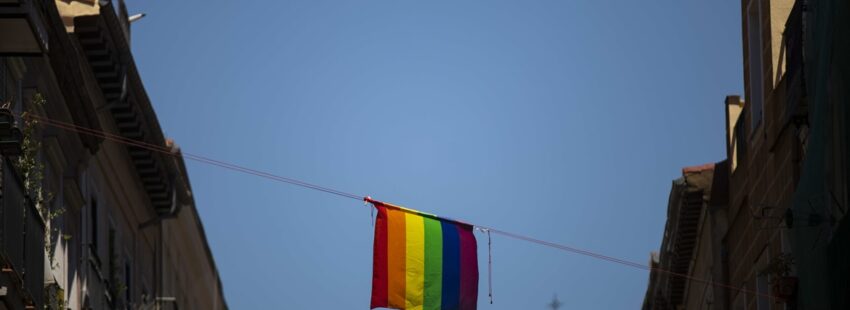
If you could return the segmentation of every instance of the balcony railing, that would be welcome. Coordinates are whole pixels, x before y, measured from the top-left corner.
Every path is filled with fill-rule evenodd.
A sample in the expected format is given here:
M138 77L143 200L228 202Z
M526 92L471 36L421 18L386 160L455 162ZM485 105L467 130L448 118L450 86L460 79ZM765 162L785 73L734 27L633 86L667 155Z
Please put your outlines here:
M48 45L48 41L47 32L41 16L40 3L36 0L0 0L0 54L5 55L38 55L47 51Z
M9 274L13 284L9 289L19 290L15 296L22 297L21 303L31 305L38 309L43 305L44 269L45 225L38 211L26 194L22 180L13 167L9 164L10 160L4 157L2 161L2 190L0 198L0 221L2 236L2 244L0 248L4 275Z

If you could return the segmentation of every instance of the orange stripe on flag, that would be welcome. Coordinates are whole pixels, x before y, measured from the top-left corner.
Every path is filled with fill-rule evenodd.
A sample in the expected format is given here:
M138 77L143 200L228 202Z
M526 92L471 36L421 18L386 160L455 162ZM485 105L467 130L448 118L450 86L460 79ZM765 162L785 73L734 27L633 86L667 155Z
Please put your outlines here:
M405 212L389 209L387 209L388 221L388 280L389 284L388 301L390 308L405 309L406 291L406 229Z

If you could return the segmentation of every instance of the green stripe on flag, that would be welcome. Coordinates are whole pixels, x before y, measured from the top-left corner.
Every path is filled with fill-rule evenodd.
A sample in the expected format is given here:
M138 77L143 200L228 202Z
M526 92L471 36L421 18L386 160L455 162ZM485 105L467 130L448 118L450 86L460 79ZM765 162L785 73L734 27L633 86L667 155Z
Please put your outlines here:
M425 260L424 309L440 309L441 305L442 283L443 238L442 233L442 227L440 221L427 217L423 217L424 221L425 239Z

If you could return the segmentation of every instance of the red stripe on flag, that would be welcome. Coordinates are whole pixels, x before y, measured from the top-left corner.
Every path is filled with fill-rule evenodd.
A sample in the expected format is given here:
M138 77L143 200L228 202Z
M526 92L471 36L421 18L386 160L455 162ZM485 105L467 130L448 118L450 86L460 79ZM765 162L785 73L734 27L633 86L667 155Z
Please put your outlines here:
M378 210L375 229L373 265L373 280L372 285L371 308L388 307L388 274L387 270L388 264L388 256L387 251L388 247L387 228L387 215L385 207L375 205Z

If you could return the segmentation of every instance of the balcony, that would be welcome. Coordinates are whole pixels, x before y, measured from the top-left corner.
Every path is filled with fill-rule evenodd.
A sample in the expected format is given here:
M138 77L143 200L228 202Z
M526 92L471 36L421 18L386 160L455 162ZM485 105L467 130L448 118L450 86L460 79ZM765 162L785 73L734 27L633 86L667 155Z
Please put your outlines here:
M0 188L0 263L2 269L0 273L0 290L5 291L5 295L0 296L0 303L10 309L22 309L30 307L41 309L43 304L45 245L44 241L45 225L34 205L25 193L22 180L13 167L9 164L10 160L4 156L2 160L2 172Z
M0 55L24 56L39 55L47 51L48 46L47 33L40 12L40 6L36 0L0 0Z

